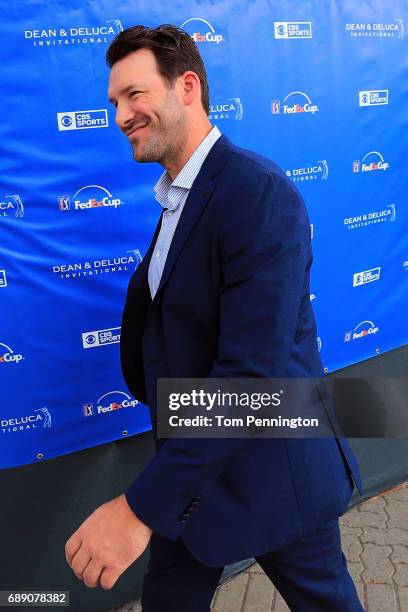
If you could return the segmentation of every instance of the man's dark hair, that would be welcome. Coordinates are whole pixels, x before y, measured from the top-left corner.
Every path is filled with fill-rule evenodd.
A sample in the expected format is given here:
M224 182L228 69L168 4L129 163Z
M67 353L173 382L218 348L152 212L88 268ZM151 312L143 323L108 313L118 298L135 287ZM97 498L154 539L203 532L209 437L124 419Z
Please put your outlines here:
M173 87L176 79L187 71L194 71L199 78L201 86L201 102L207 116L210 112L209 103L209 91L206 70L198 49L196 45L189 34L179 27L168 24L163 24L154 29L139 25L127 28L116 36L110 45L106 53L106 61L110 68L117 62L133 52L146 47L151 50L155 57L159 73L167 83L169 87Z

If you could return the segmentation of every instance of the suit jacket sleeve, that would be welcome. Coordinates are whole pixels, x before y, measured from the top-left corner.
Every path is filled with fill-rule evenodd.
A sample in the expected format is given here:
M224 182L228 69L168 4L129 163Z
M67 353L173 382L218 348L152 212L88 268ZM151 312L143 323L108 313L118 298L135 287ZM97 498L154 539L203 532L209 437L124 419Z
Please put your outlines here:
M297 191L287 178L266 172L255 177L249 189L236 201L225 202L216 224L223 280L220 290L220 317L218 354L209 376L214 378L231 377L285 377L289 358L295 335L301 300L308 288L308 270L311 264L310 228L305 207ZM241 446L246 443L245 439L214 439L170 439L165 442L141 474L125 492L126 499L136 515L159 534L174 540L182 532L186 519L185 510L195 506L206 494L215 480Z

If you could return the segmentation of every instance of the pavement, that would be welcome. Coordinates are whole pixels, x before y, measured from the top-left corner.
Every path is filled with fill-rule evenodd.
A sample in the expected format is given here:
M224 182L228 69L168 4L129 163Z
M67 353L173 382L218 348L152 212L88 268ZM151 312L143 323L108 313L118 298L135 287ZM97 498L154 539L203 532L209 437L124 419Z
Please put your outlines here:
M408 483L407 482L359 504L344 514L340 519L340 525L343 551L347 559L348 567L356 586L363 607L366 612L408 612ZM257 563L218 587L211 606L211 612L289 612L289 608ZM130 603L109 612L142 612L139 601Z

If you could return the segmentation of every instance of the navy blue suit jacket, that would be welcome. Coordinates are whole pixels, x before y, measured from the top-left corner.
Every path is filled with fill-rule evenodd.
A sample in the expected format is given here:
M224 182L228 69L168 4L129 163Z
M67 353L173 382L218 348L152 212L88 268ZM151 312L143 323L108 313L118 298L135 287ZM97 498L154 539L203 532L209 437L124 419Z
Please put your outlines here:
M309 220L300 194L280 168L264 157L234 146L223 134L210 151L192 187L177 226L157 293L151 301L148 283L148 266L160 226L159 222L149 250L130 280L122 321L121 350L122 369L128 388L137 399L149 405L154 433L156 426L156 380L161 377L191 378L256 377L318 377L324 375L316 340L316 325L310 302L309 275L312 259ZM137 516L159 534L174 540L180 536L193 555L205 564L218 566L261 554L289 543L316 529L326 520L345 512L355 482L361 492L361 482L357 463L345 439L159 439L155 437L157 454L125 493L127 501Z

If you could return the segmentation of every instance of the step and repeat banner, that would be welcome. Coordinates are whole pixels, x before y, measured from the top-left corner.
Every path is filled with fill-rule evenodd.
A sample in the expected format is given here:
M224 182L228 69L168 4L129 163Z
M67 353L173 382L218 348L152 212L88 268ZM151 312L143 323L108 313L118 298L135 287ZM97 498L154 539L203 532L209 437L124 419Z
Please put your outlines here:
M314 253L311 294L318 325L318 344L327 373L407 344L408 278L407 126L408 116L408 1L353 0L312 1L174 1L169 8L161 2L71 2L28 0L3 6L1 24L0 229L0 467L5 468L41 461L149 430L148 408L131 397L121 375L119 361L120 320L128 281L145 254L161 209L154 197L153 186L163 170L158 164L135 164L129 143L114 124L115 109L107 102L108 70L104 60L108 45L122 29L139 23L152 27L169 22L183 27L198 45L208 71L211 105L210 121L238 145L261 153L278 163L301 192L309 212Z

